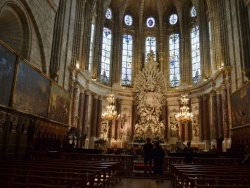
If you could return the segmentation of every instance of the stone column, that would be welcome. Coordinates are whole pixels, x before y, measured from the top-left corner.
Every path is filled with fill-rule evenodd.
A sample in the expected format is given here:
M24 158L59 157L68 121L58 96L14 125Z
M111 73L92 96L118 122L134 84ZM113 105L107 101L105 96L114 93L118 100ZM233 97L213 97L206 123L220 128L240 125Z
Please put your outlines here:
M85 92L81 91L79 96L79 100L78 113L78 117L77 128L82 134L82 130L83 116L84 100L84 93Z
M87 132L86 128L88 124L88 119L89 103L89 92L87 89L84 93L84 105L83 109L82 124L82 134L83 138L81 147L85 147L85 141L84 137L86 138L88 136L88 132Z
M208 97L209 96L205 95L203 97L203 118L204 134L204 140L210 140L209 137L210 130L209 129L209 110L208 101Z
M59 71L60 69L61 52L63 37L63 26L65 21L64 19L66 7L66 0L62 0L59 2L59 6L58 9L56 13L55 19L53 39L52 48L51 58L50 65L50 78L58 82Z
M208 100L209 96L207 95L203 95L203 121L204 133L205 149L210 149L210 134L209 119L209 105Z
M229 124L229 120L228 105L228 93L227 88L225 84L223 84L222 87L222 107L223 123L224 140L223 143L224 143L223 147L223 151L226 151L227 148L229 148L228 141L230 137L229 134L229 128L230 128Z
M201 96L198 97L199 113L198 119L199 133L199 140L202 141L204 140L204 133L203 118L203 97Z
M229 122L228 107L228 102L227 87L226 88L224 84L222 87L222 103L223 119L223 126L224 134L224 138L229 138Z
M114 121L110 120L108 122L108 129L109 127L108 132L108 147L111 147L111 143L113 128L113 122Z
M94 46L93 61L93 66L91 72L91 77L97 79L99 79L101 71L100 66L101 68L101 58L100 53L102 50L102 38L103 28L105 20L104 2L105 1L96 1L96 12L98 13L96 19L96 23L98 23L95 27L95 38L93 46Z
M82 69L82 67L81 63L79 62L81 49L82 47L82 40L84 36L83 33L84 25L85 1L79 0L76 1L75 16L74 26L73 39L73 43L71 51L71 65L72 65L76 66L77 62L80 63L79 65Z
M133 142L134 134L135 124L138 123L137 120L137 104L136 106L135 101L133 101L132 112L132 125L131 129L132 135L132 140Z
M102 96L98 96L97 112L97 118L96 133L96 137L98 138L100 137L101 127L101 122L102 108Z
M222 138L224 137L223 128L223 122L222 107L222 97L221 93L217 93L217 117L218 115L217 130L218 130L217 133L216 138L219 139L217 138Z
M168 140L168 118L167 114L168 116L167 111L167 105L164 105L163 108L163 112L162 117L163 121L162 119L165 129L164 139L167 140Z
M218 121L217 106L217 100L216 91L213 90L211 93L212 101L212 124L213 122L212 126L213 124L212 131L212 143L210 144L215 145L216 145L216 141L218 129L217 130Z
M71 119L71 123L70 121L71 126L76 127L77 127L77 123L78 111L78 104L77 106L78 102L79 98L78 99L79 95L79 87L78 83L75 83L74 87L73 88L73 92L72 97L73 95L72 102L72 106Z
M119 118L115 120L115 139L119 138L120 137L119 133L120 135L121 125L121 119L119 116ZM116 102L116 110L118 115L122 114L121 113L121 104L122 100L121 99L117 99Z
M98 100L98 96L96 95L93 96L92 109L91 124L90 130L91 128L91 132L90 136L94 138L96 137L96 128L97 124L96 126L97 122L97 114Z

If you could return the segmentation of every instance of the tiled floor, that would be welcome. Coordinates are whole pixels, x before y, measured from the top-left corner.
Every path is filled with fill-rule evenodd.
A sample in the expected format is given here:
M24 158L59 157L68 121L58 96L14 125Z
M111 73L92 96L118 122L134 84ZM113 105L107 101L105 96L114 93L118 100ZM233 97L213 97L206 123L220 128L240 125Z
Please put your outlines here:
M171 184L170 180L165 180L162 182L156 183L155 179L144 179L126 178L122 178L122 181L115 186L115 188L173 188L173 186Z

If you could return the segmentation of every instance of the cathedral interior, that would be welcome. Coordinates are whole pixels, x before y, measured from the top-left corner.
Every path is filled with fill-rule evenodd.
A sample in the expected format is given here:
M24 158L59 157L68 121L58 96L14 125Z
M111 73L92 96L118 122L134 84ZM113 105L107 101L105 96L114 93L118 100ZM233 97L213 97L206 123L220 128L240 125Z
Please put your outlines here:
M39 139L48 142L59 139L62 147L65 141L72 144L77 148L126 148L135 143L144 143L147 137L160 141L167 148L175 147L179 143L191 142L192 146L202 150L209 150L214 145L221 151L243 144L250 144L250 0L100 0L41 0L37 1L23 0L0 0L0 149L2 154L21 156L28 150L37 149L53 149L54 145L38 146ZM182 111L184 105L186 112ZM179 113L180 117L175 116Z

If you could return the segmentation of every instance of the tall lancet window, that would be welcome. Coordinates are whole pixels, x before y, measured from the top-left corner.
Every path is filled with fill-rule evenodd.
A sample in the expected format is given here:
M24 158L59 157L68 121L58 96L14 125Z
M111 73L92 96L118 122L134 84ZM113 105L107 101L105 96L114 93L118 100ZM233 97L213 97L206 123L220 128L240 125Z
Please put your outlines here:
M212 37L211 28L211 24L210 19L208 23L209 35L210 49L210 63L212 66L212 56L213 52L212 45Z
M173 34L169 36L169 45L170 63L170 87L175 87L180 85L180 74L179 57L179 34Z
M157 38L153 37L150 36L146 38L146 43L145 47L146 47L145 52L146 56L149 52L150 54L151 49L154 53L154 61L156 61L156 39Z
M133 45L133 39L131 35L123 35L123 50L122 55L122 85L131 85L132 65L133 55L132 51Z
M201 77L200 59L200 48L199 33L199 29L198 25L194 24L194 25L191 30L191 51L192 57L191 55L192 63L192 73L193 83L197 83ZM190 13L191 16L194 20L196 17L196 11L194 7L192 7Z
M108 84L110 75L110 71L111 55L111 41L112 37L111 30L105 27L103 29L103 37L102 50L101 67L101 82L105 84Z
M154 61L156 61L156 38L152 36L148 36L146 39L145 44L145 55L147 56L148 53L150 53L151 49L154 53ZM149 17L146 22L148 28L153 28L155 25L155 19L153 17Z
M170 87L176 87L180 85L180 73L179 48L180 41L179 40L179 34L175 33L169 36L169 55L170 55L169 59L169 63L170 75L169 73L170 79ZM170 25L174 26L177 22L178 21L178 17L177 14L172 14L171 16L170 14L169 21Z
M133 52L133 39L132 35L129 35L127 31L127 34L124 34L123 37L123 42L122 59L122 76L121 74L122 81L122 85L125 86L129 86L131 85L132 75L132 70ZM124 20L125 25L126 23L126 27L128 27L132 25L133 21L132 17L129 15L125 15Z
M88 70L91 71L93 60L93 46L94 42L95 28L95 19L93 16L91 26L91 31L90 44L89 59L89 63Z

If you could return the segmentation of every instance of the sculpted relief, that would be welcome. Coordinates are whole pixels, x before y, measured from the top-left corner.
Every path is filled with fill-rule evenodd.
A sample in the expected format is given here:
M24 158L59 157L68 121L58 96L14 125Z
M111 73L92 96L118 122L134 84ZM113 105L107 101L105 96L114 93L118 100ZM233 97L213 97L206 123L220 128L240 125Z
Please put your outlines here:
M139 122L135 125L135 129L134 134L135 139L140 138L144 139L148 137L155 139L162 139L163 141L165 128L163 123L161 119L163 107L165 103L165 99L163 93L164 88L165 90L165 81L162 72L158 69L158 64L153 58L154 54L152 50L147 56L147 61L142 71L140 71L135 79L134 88L134 92L136 93L135 98L136 103L139 117Z

